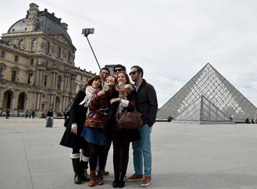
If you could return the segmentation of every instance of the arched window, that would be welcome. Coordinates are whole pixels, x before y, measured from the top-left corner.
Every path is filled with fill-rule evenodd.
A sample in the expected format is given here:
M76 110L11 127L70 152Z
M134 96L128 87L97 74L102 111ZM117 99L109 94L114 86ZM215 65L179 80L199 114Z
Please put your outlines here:
M18 112L20 110L22 110L23 112L25 103L26 95L25 93L21 93L20 95L19 93L17 108Z
M57 81L57 88L60 89L61 89L61 76L58 76Z
M58 47L57 52L57 58L60 58L61 54L61 49L62 48Z
M19 48L22 49L24 48L24 41L22 39L19 43Z
M47 42L45 48L45 54L49 54L50 50L50 44L51 43Z
M32 52L35 52L37 45L37 39L36 39L32 41Z

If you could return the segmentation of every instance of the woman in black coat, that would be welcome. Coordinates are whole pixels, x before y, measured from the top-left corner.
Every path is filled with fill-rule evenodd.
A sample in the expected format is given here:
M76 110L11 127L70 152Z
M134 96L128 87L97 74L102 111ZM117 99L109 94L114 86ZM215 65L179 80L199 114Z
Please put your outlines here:
M85 98L85 90L80 90L74 99L70 109L69 112L69 119L67 124L66 125L66 129L62 138L60 144L66 147L72 148L72 153L70 154L71 160L72 158L72 163L75 174L74 178L74 182L75 184L79 184L81 183L81 179L85 181L86 181L90 180L87 178L86 170L88 166L89 156L90 152L89 151L88 143L84 140L84 138L80 136L81 134L86 117L87 108L82 105L78 104ZM79 153L81 148L83 153Z
M124 178L126 174L129 158L129 148L130 142L136 141L141 139L140 134L138 129L128 129L118 128L116 120L113 124L113 149L114 155L113 153L114 172L115 178L113 182L113 187L115 188L119 187L120 188L124 187L125 183ZM113 98L109 103L113 105L118 102L118 108L116 105L116 112L133 111L134 111L135 102L136 94L131 85L130 82L129 78L126 72L123 71L118 73L117 78L119 84L116 88L116 89L119 93L119 97L117 98ZM122 156L121 154L122 151Z

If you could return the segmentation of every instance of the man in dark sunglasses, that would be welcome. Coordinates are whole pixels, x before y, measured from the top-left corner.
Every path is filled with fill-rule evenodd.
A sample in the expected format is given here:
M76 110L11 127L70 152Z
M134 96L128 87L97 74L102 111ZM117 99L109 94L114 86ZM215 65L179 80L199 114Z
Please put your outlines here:
M152 181L152 177L151 173L152 167L151 142L150 137L152 126L155 122L158 106L156 92L153 86L145 81L143 78L143 69L138 66L133 66L129 74L133 82L135 82L133 86L136 92L136 107L137 111L141 113L143 122L143 127L139 129L141 140L132 142L132 146L134 151L133 153L134 157L133 160L135 173L130 177L125 180L129 181L133 181L142 180L141 186L145 187L150 185Z
M120 64L118 64L114 66L114 75L117 76L119 72L124 71L126 71L126 67Z

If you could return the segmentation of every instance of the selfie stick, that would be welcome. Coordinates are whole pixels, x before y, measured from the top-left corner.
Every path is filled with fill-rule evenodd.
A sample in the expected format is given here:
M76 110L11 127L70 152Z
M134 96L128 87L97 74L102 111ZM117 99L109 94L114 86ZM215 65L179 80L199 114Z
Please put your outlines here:
M94 28L86 28L82 29L82 34L86 37L90 47L92 51L98 66L101 71L101 68L96 56L89 40L88 37L89 34L94 34Z

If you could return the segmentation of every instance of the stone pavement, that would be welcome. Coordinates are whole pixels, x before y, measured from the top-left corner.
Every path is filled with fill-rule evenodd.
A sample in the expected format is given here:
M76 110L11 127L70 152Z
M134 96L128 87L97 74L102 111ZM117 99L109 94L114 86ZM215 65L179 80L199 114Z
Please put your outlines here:
M257 125L250 124L214 125L183 124L175 123L159 122L154 125L152 133L153 179L153 183L148 188L195 189L211 189L226 188L237 189L241 188L248 189L257 188ZM39 119L11 118L7 120L3 117L0 117L0 189L48 189L89 188L85 182L80 185L73 184L73 174L71 162L69 157L70 149L60 146L59 142L64 131L63 120L54 120L54 128L45 128L45 119ZM105 177L105 185L93 187L105 189L112 188L111 184L113 179L112 152L111 148L107 166L107 170L112 173ZM140 188L140 182L127 182L125 188ZM132 150L130 150L130 158L127 175L133 174L132 154Z

